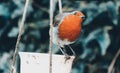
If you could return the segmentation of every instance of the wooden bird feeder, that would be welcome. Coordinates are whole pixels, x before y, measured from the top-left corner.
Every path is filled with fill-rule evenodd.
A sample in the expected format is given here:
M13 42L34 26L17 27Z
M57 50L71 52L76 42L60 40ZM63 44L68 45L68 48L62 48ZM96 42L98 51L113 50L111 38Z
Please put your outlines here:
M20 73L49 73L49 54L37 53L23 52L19 52L20 60L21 64L20 65ZM53 59L52 60L52 73L71 73L72 64L75 57L73 56L71 56L71 58L69 60L65 61L65 56L63 55L52 55Z

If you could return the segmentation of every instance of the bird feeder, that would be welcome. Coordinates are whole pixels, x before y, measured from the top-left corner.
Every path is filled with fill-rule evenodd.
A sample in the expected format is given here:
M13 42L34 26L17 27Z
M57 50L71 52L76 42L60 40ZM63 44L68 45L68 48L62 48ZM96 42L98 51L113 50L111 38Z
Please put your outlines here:
M49 73L49 54L37 53L22 52L19 52L20 60L21 64L20 65L20 73ZM71 73L72 64L75 57L74 56L70 56L71 58L70 59L66 61L65 56L63 55L54 55L53 53L52 58L52 73Z

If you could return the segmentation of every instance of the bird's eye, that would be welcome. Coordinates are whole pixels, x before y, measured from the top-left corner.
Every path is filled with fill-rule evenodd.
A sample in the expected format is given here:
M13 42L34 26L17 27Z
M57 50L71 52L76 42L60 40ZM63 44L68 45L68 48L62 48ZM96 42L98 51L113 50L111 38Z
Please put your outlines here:
M77 11L73 13L75 14L73 15L80 16L82 15L82 13Z
M77 11L72 14L76 15L77 13Z

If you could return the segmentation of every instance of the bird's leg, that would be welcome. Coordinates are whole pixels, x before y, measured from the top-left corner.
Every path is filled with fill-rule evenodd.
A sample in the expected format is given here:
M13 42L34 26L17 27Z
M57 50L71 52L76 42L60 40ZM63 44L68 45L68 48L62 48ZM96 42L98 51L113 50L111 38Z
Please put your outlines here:
M70 59L70 56L67 54L65 49L63 48L65 55L66 60Z
M70 57L65 51L66 50L62 51L64 50L60 47L59 46L60 51L65 55L65 60L66 58L65 62L66 61L71 58Z
M72 52L75 57L76 57L76 54L70 45L68 45L68 46Z

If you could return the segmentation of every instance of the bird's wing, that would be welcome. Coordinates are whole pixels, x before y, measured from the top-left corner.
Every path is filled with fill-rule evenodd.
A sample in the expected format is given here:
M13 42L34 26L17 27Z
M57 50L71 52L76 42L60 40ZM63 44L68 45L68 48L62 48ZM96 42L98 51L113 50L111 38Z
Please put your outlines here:
M65 19L63 18L69 14L70 13L61 13L63 14L59 14L55 16L54 22L53 26L55 27L59 25L61 21L62 22L63 19Z

